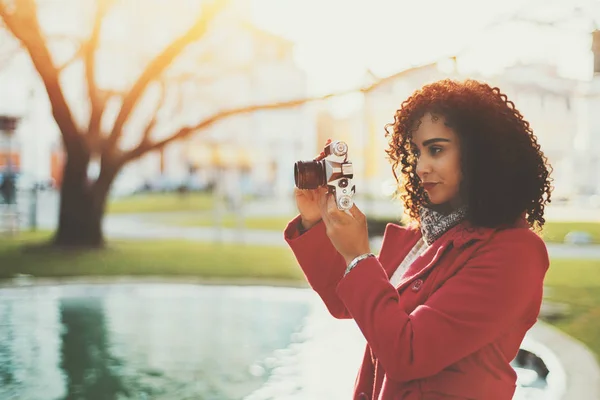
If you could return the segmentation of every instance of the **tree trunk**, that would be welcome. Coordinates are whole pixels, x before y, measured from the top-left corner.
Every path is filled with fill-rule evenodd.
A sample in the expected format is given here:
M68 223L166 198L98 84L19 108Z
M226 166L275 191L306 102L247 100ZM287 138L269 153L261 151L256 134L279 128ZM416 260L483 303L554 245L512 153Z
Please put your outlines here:
M108 192L118 169L103 167L98 180L94 182L89 181L87 174L89 162L89 154L79 151L72 155L68 154L64 170L61 188L59 222L58 229L55 235L53 244L61 247L84 248L99 248L104 246L104 240L102 224Z

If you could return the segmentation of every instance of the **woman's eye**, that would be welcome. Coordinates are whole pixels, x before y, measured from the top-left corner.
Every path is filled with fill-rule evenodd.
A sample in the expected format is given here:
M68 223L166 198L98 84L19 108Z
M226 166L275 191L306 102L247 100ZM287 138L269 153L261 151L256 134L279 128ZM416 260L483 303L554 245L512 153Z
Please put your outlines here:
M430 147L429 150L431 155L435 155L441 152L442 150L442 148L441 147L437 147L433 146L435 147Z

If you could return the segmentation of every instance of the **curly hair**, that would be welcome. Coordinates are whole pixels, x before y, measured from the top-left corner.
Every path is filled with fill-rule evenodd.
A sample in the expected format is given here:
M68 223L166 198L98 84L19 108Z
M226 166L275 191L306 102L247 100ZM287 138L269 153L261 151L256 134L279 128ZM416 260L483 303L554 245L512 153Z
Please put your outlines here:
M400 195L409 217L419 225L419 207L428 204L427 196L421 185L416 170L416 158L411 151L411 138L421 119L427 112L444 118L448 126L454 130L460 139L462 179L460 192L467 205L467 220L475 226L494 228L515 222L524 213L531 228L540 229L545 224L544 213L545 204L550 202L552 189L550 174L552 170L529 124L508 98L497 88L474 80L456 81L447 79L426 85L412 94L395 113L393 122L385 126L389 147L386 151L392 164L392 170L400 189Z

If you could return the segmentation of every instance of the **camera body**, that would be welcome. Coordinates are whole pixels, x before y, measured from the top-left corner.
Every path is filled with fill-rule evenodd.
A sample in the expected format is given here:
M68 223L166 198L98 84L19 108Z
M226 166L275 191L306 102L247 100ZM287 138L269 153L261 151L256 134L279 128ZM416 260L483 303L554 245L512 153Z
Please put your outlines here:
M294 166L294 176L296 187L300 189L315 189L322 186L327 186L330 193L334 194L338 209L343 210L348 210L353 206L354 202L355 186L352 181L353 177L353 164L347 159L348 147L344 141L333 141L325 145L324 149L318 157L310 161L297 161Z

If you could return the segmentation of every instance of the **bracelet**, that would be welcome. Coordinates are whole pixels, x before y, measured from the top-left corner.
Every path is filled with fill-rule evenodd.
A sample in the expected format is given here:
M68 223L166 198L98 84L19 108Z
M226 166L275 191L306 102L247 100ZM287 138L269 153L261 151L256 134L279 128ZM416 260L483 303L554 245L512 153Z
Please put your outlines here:
M344 276L348 274L359 262L367 258L372 257L377 257L372 253L365 253L354 258L348 265L345 271Z

